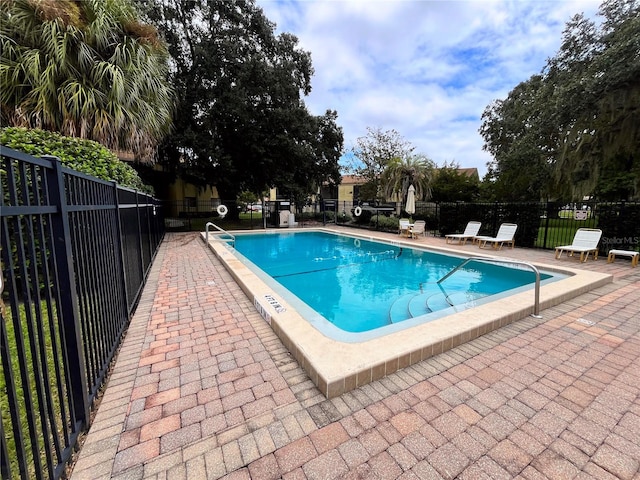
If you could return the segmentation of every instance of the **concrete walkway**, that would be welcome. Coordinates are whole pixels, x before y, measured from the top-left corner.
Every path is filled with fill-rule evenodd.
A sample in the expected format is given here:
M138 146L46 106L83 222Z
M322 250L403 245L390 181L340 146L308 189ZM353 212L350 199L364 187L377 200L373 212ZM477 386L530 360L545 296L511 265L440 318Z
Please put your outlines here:
M574 259L553 260L553 252L517 248L506 252L509 257L595 270L614 274L614 282L556 307L542 311L543 319L527 318L331 400L323 397L257 312L250 301L196 234L167 234L156 259L95 418L73 470L72 479L331 479L335 478L388 479L640 479L640 271L623 258L609 265L604 258L581 265ZM444 246L443 239L421 238L416 242ZM474 253L478 247L467 245L459 249Z

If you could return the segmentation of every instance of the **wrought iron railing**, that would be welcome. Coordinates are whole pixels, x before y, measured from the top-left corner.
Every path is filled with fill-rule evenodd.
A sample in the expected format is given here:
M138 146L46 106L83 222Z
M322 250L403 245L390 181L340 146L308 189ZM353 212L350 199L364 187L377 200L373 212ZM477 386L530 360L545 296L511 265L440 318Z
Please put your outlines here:
M2 146L0 171L1 269L3 284L0 329L1 354L0 375L0 468L2 478L61 478L81 433L88 428L92 404L101 387L137 303L149 269L164 234L161 205L150 196L64 168L56 157L36 158Z

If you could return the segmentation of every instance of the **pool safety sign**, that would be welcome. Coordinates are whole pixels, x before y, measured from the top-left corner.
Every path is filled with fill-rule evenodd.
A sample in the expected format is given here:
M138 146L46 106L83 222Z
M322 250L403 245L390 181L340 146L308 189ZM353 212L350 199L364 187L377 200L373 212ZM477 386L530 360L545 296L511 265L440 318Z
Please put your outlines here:
M575 210L574 213L574 219L577 220L587 220L589 217L589 212L586 210Z
M264 294L264 301L274 309L278 313L282 313L286 311L286 308L280 304L278 300L271 294ZM258 311L268 324L271 324L271 316L268 311L262 303L258 297L254 297L254 305Z

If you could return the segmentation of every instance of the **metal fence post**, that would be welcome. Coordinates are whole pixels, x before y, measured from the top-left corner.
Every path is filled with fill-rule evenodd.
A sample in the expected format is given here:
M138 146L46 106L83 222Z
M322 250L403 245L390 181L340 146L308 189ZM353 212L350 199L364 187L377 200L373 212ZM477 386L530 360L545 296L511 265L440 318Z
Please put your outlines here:
M548 200L545 205L545 231L544 235L542 248L546 248L547 246L548 234L549 230L550 218L549 220L550 214L550 204Z
M137 230L137 234L140 254L140 263L141 277L144 281L146 271L144 261L144 257L141 226L140 209L140 204L138 196L138 192L136 189L135 193L136 211L137 226L138 226Z
M116 220L116 225L118 237L118 254L120 259L120 263L122 271L122 281L121 286L126 304L127 308L127 313L131 318L133 307L132 303L130 300L128 290L128 279L126 273L125 258L123 242L123 235L121 221L121 216L118 183L114 181L112 183L114 191L115 214Z
M51 216L52 229L53 233L52 245L57 266L57 280L60 294L59 298L58 311L63 329L62 334L66 345L65 354L71 389L70 395L72 402L74 420L86 426L89 422L88 382L86 377L85 360L83 353L82 339L72 251L70 242L69 211L66 200L64 178L60 161L57 157L46 155L42 157L51 161L53 166L53 170L47 169L47 183L49 187L50 203L58 207L58 213Z

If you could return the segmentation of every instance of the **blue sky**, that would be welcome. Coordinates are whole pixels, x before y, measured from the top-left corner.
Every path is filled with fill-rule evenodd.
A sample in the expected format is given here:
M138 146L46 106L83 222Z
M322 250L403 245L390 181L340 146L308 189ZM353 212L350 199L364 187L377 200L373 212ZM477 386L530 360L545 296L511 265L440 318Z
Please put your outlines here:
M311 52L315 73L312 79L312 93L304 100L312 114L321 115L329 108L338 112L338 124L343 128L346 152L355 146L357 138L366 135L367 127L395 130L416 148L416 153L425 154L439 165L455 160L462 167L477 167L482 178L492 157L482 150L483 140L478 131L483 110L494 100L503 98L519 83L540 72L548 58L554 56L559 47L564 26L575 14L582 13L589 17L594 17L601 2L590 0L479 0L458 1L438 0L256 0L268 19L277 24L276 32L290 32L298 37L300 47Z

